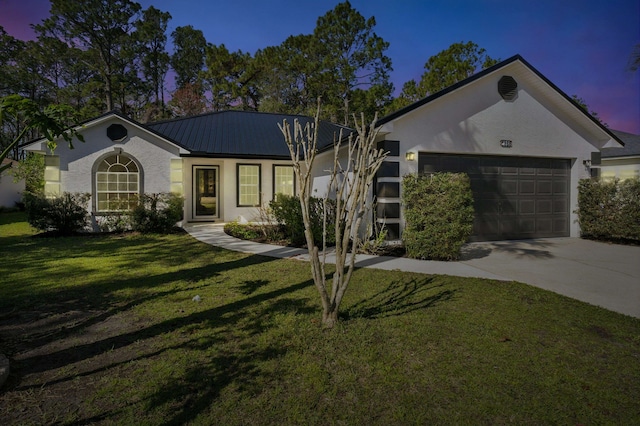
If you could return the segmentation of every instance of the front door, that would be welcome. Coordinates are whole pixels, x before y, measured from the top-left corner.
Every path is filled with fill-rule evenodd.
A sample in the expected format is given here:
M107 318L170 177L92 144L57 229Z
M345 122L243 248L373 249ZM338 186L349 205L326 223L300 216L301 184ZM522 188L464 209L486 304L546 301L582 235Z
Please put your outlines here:
M194 202L193 211L193 218L201 219L206 218L212 219L219 217L218 180L219 171L218 167L212 166L194 166L194 191L193 198Z

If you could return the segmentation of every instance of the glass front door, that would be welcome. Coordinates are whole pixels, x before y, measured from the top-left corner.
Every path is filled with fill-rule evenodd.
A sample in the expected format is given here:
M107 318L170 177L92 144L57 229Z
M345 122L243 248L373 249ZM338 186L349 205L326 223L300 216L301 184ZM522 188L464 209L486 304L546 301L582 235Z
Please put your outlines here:
M218 190L218 167L194 167L194 203L193 214L194 218L201 218L206 217L211 218L215 218L219 216Z

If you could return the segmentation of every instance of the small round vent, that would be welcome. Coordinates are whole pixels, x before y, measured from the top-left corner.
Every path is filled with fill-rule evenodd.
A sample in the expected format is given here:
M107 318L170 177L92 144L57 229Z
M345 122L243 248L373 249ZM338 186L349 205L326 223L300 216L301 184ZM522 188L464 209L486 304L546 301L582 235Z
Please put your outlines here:
M111 124L107 129L107 135L111 140L115 142L119 142L123 140L127 137L127 129L123 126L119 124Z
M498 91L501 97L507 101L511 101L515 99L517 95L517 83L513 77L509 76L503 76L498 83Z

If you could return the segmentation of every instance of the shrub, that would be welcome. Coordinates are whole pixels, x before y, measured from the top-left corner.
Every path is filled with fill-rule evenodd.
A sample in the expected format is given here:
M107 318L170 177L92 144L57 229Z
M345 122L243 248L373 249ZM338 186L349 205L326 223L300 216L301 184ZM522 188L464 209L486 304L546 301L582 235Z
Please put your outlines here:
M101 232L113 232L120 233L131 230L132 228L131 214L127 211L120 212L115 212L103 215L100 220L98 224Z
M224 232L227 234L237 238L247 240L251 240L258 239L262 234L258 227L254 225L246 225L240 224L236 221L225 224L224 228Z
M581 231L581 236L585 238L613 240L627 240L640 241L640 179L635 178L622 181L618 180L605 181L596 179L584 179L579 182L578 195L578 207L576 211Z
M43 194L25 193L24 198L28 223L35 228L44 231L53 231L65 236L84 229L88 223L87 204L91 194L73 193L64 193L62 196L54 198L46 198Z
M278 194L277 198L270 202L270 208L273 215L292 245L301 246L307 243L304 233L304 224L302 216L302 211L299 198L295 196L290 196L282 194ZM322 198L310 197L310 213L311 227L314 239L318 243L322 242L323 232L323 221L324 201ZM335 201L329 199L327 202L327 236L326 234L327 245L331 245L335 244Z
M413 258L426 259L453 260L459 257L461 247L471 235L474 215L473 204L473 198L469 179L466 174L452 173L438 173L429 176L413 175L405 176L403 180L403 198L405 219L406 223L402 237L408 256Z
M44 155L28 152L25 159L24 159L19 162L17 167L11 169L10 174L12 174L14 182L18 182L24 179L25 185L25 191L30 193L39 194L43 194L45 185L44 174L45 168Z
M133 230L143 233L168 233L173 229L177 222L181 220L183 216L183 197L176 194L159 193L155 194L145 194L141 195L137 205L132 211L131 216L131 224Z

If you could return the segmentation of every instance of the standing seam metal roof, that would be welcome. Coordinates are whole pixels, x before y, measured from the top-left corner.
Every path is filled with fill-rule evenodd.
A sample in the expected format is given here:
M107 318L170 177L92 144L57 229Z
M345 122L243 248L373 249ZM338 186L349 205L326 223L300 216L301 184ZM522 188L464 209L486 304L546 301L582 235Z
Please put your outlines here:
M223 111L167 121L147 124L148 128L182 145L191 151L192 155L203 155L229 157L289 158L289 151L278 125L283 123L285 119L292 124L296 119L304 125L309 122L313 122L313 118L304 116L240 111ZM318 150L328 149L338 138L342 129L344 138L354 130L321 120L318 133Z
M624 147L620 148L603 148L601 151L603 158L628 157L631 156L640 156L640 135L630 133L616 130L611 130L617 137L625 143Z

